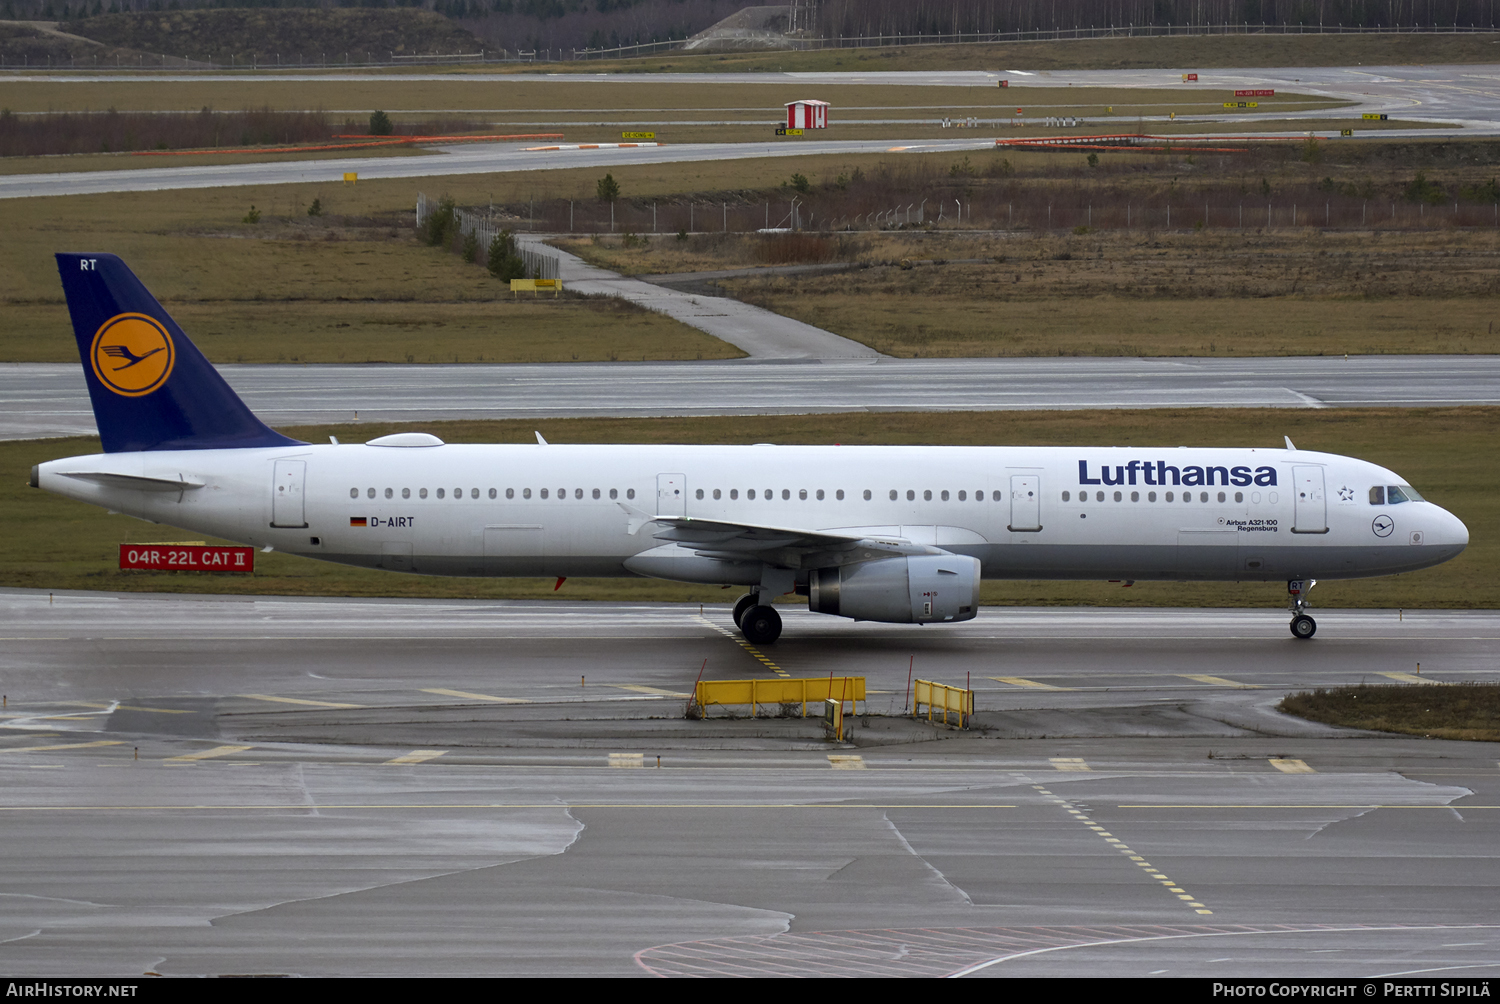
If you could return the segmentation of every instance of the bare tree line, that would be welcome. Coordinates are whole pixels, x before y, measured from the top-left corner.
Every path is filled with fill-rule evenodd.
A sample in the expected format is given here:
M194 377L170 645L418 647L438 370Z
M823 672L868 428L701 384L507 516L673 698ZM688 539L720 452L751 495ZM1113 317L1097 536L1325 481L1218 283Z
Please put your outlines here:
M818 11L818 29L825 36L854 36L910 34L994 33L1069 28L1098 28L1155 25L1200 26L1236 24L1353 26L1370 28L1411 27L1494 26L1496 13L1494 0L1282 0L988 0L823 0Z

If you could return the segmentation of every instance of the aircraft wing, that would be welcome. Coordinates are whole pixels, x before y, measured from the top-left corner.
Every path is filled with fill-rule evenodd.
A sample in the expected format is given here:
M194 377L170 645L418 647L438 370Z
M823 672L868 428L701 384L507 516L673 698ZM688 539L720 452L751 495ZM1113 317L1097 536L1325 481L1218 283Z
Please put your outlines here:
M652 535L655 539L693 550L698 556L728 560L757 559L778 566L792 568L828 567L896 555L931 554L946 553L937 548L915 544L900 537L879 537L835 531L680 517L656 516L648 521L663 528Z

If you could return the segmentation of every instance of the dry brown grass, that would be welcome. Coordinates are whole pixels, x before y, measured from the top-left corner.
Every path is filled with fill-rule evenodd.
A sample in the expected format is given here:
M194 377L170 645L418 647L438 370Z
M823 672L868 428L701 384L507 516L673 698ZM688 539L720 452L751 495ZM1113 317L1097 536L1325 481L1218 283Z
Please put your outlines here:
M1301 447L1360 457L1400 472L1428 498L1462 517L1473 535L1467 552L1442 566L1394 577L1321 582L1312 597L1316 608L1500 608L1500 581L1492 572L1500 561L1500 479L1492 465L1471 463L1474 455L1489 455L1500 431L1500 408L1441 409L1215 410L850 414L738 418L517 420L420 424L450 442L530 442L537 428L553 443L752 443L932 444L1277 446L1289 434ZM52 458L98 451L97 439L0 443L0 501L13 531L0 538L0 585L39 588L327 595L454 596L724 602L737 594L715 588L642 580L573 579L554 595L551 580L438 579L352 569L276 553L261 556L254 578L118 572L115 545L130 541L197 538L24 487L29 466ZM1010 605L1282 607L1286 596L1281 584L1140 583L1129 589L1101 582L986 582L983 602ZM319 426L284 430L307 441L324 442L330 433L349 443L410 427L365 422L356 426Z
M923 45L862 49L831 49L807 52L758 52L692 55L673 53L627 60L549 64L548 72L731 72L763 72L967 70L993 71L998 67L1022 67L1029 70L1158 68L1187 70L1244 67L1363 66L1495 62L1494 46L1500 34L1400 34L1357 35L1289 34L1206 35L952 45Z
M1342 687L1290 694L1278 706L1282 712L1337 726L1424 736L1424 738L1500 742L1500 683L1462 683L1454 685L1394 685Z

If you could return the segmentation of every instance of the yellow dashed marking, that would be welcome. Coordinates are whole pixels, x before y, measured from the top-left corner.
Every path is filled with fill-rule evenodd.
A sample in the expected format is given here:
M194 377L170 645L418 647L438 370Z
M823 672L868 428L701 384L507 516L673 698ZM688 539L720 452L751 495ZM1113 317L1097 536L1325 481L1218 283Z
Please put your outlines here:
M1052 691L1060 691L1071 690L1075 688L1055 686L1024 678L1016 677L989 677L995 681L1015 686Z
M385 761L386 764L410 764L423 762L443 756L448 751L432 750L414 750L407 754Z
M92 742L52 745L44 745L25 747L0 748L0 752L27 752L65 750L117 745L122 745L123 741L93 741Z
M1206 684L1237 689L1260 689L1259 685L1247 684L1216 676L1199 674L1177 674L1183 678Z
M831 768L838 770L860 770L867 769L867 765L860 755L827 755Z
M247 745L225 745L194 753L165 758L169 761L197 761L229 755L254 748Z
M1091 770L1083 758L1050 758L1049 761L1056 770L1061 771L1086 772Z
M182 709L169 709L132 706L120 704L115 705L93 702L64 702L86 707L95 708L103 710L121 710L143 712L176 714L191 713L191 711Z
M696 619L705 625L728 638L779 676L790 679L790 674L785 671L774 662L769 659L754 646L732 632L714 623L701 615L696 615Z
M278 703L340 709L352 709L365 707L363 705L344 703L340 703L255 694L246 694L244 695L236 695L242 698Z
M649 695L687 699L692 694L643 685L607 685L615 688Z
M1194 908L1196 913L1202 915L1211 915L1213 911L1207 908L1148 861L1136 854L1118 838L1114 838L1105 828L1093 823L1065 799L1055 796L1042 785L1031 785L1038 793L1049 797L1049 801L1062 807L1078 821L1085 824L1089 830L1126 856L1152 878L1157 880L1184 905ZM1090 770L1082 758L1051 758L1051 763L1060 770Z
M525 699L502 697L443 688L421 688L421 692L438 695L487 702L511 704L531 703Z
M608 762L609 767L630 768L640 768L644 766L644 755L640 753L609 753Z
M1434 685L1438 685L1441 682L1409 673L1399 672L1382 672L1377 674L1400 682Z
M1279 758L1271 758L1268 763L1281 772L1292 774L1314 773L1317 772L1301 759Z

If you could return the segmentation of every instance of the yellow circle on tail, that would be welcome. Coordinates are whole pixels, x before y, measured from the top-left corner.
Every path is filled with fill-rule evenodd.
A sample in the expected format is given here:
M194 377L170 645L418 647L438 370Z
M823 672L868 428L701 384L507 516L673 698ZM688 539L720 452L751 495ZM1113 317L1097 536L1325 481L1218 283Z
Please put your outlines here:
M95 334L90 355L93 372L104 386L122 396L138 397L152 393L164 384L172 372L175 361L175 346L169 333L160 322L146 315L137 313L122 313L106 321Z

